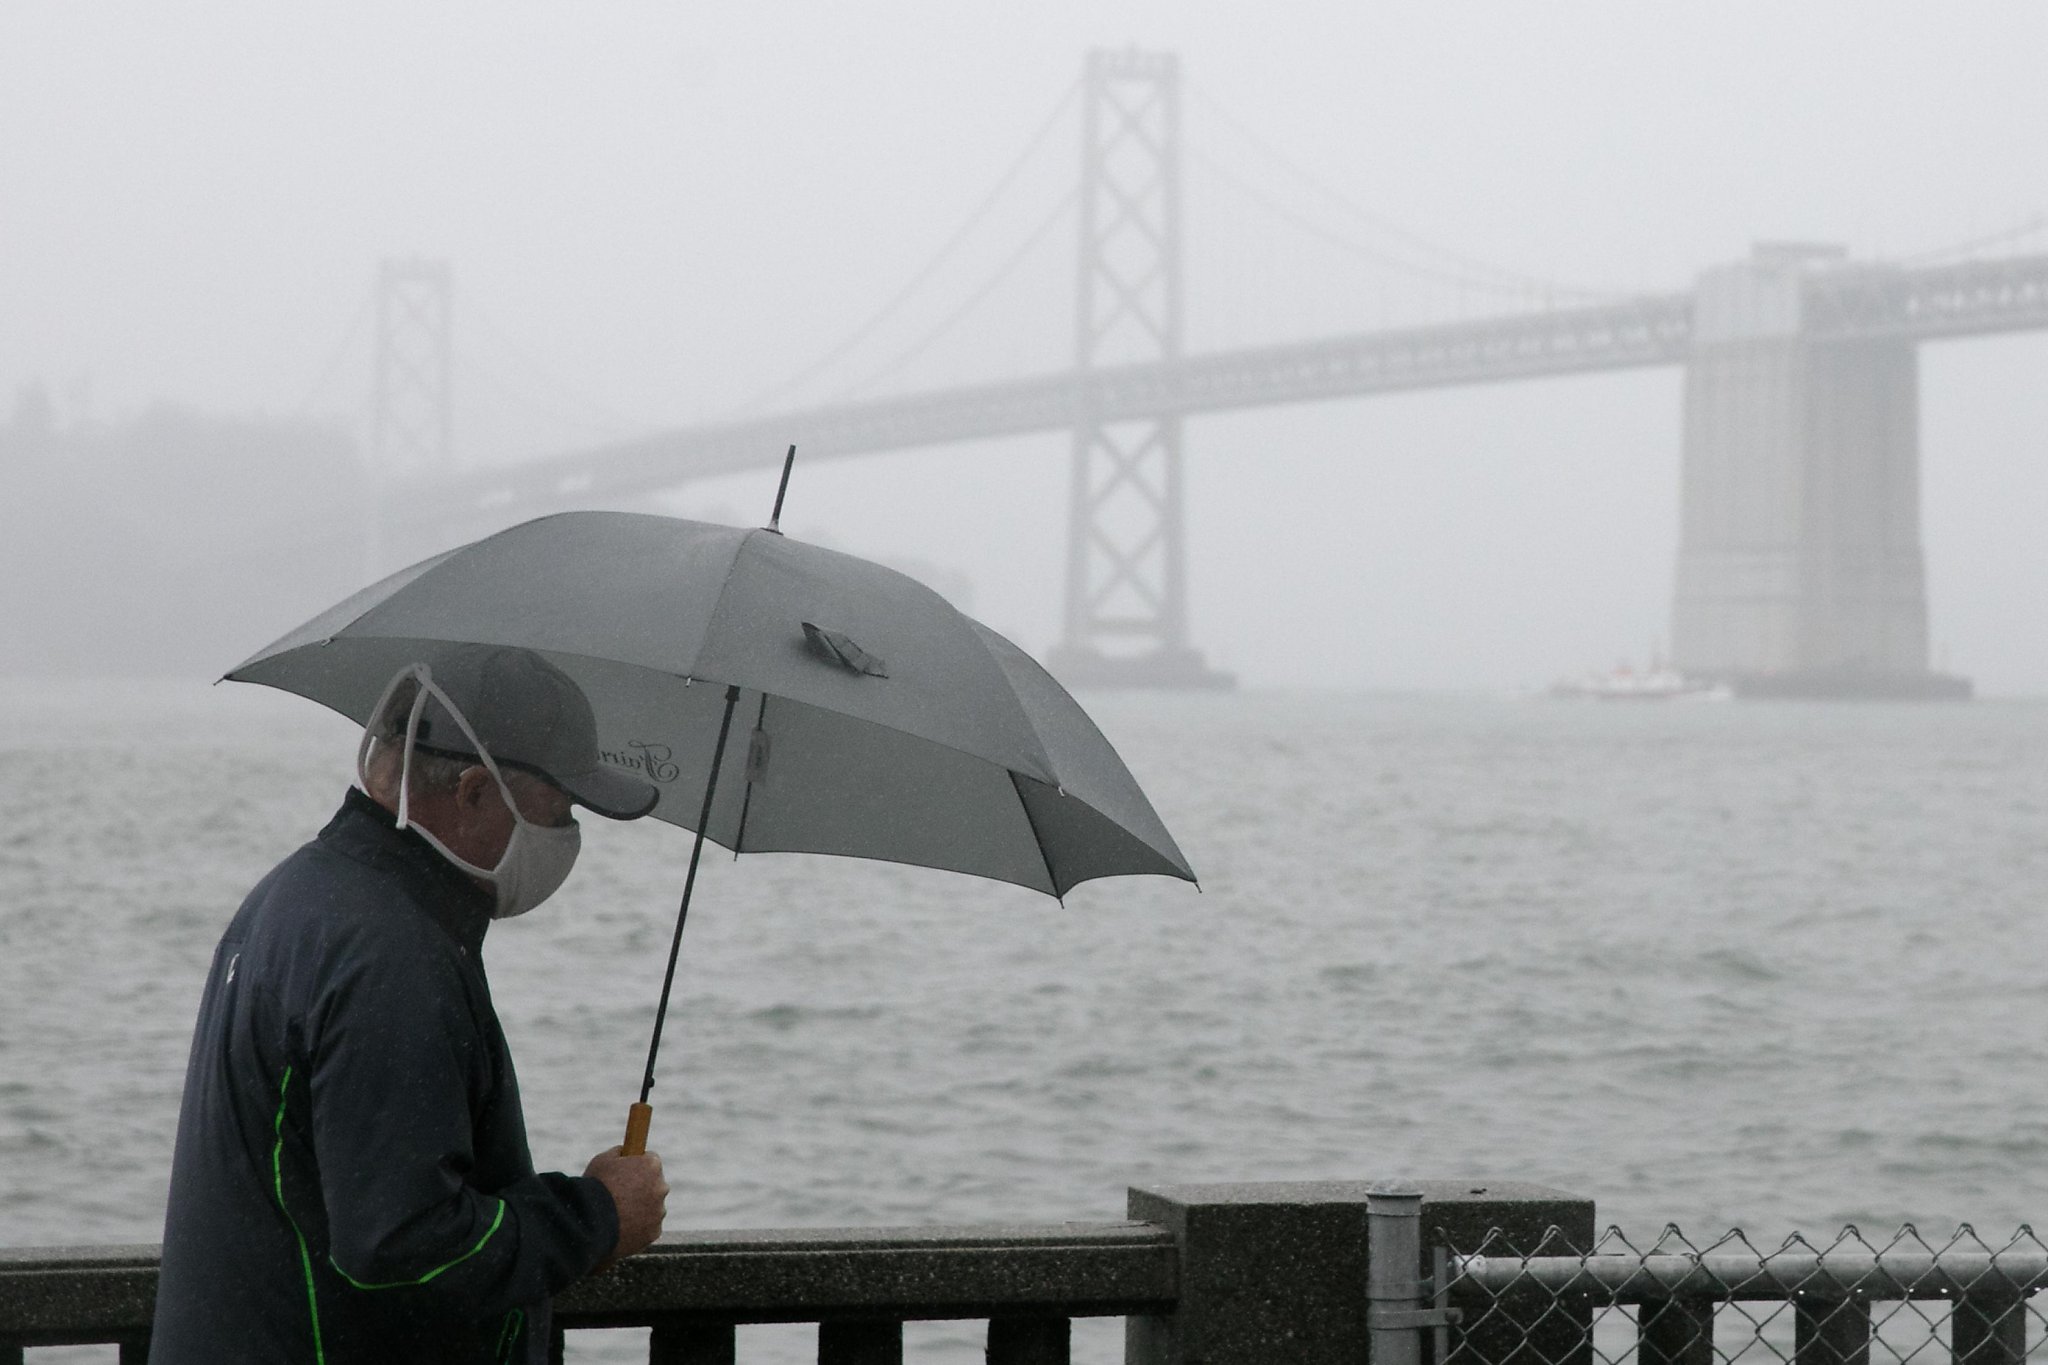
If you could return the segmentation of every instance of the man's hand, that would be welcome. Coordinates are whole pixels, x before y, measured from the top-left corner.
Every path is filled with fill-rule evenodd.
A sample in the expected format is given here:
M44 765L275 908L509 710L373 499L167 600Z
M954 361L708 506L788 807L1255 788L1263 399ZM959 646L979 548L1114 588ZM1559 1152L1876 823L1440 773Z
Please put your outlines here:
M601 1181L613 1198L619 1227L618 1242L610 1255L597 1269L601 1271L617 1261L645 1249L661 1234L665 1213L665 1200L670 1188L663 1177L661 1158L653 1152L635 1156L624 1156L622 1147L615 1146L593 1158L583 1174Z

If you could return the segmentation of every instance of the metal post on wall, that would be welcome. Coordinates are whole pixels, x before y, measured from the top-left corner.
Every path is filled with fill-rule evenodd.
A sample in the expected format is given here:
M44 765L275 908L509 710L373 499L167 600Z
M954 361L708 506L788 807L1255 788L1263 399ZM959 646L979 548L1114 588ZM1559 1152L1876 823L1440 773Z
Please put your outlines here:
M1368 1306L1369 1365L1423 1365L1422 1331L1435 1333L1430 1365L1443 1365L1447 1352L1447 1329L1461 1320L1459 1310L1448 1307L1444 1299L1447 1279L1446 1256L1442 1249L1435 1250L1431 1277L1421 1278L1421 1215L1424 1196L1422 1189L1395 1181L1374 1185L1367 1193L1368 1254L1366 1295Z

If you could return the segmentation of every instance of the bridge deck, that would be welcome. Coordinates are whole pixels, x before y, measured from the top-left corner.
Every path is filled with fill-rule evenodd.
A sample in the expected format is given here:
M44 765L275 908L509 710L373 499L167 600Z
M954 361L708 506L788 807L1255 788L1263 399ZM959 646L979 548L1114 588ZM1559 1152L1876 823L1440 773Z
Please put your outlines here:
M466 504L496 516L534 514L562 505L627 498L694 479L775 465L791 441L811 460L1066 428L1087 417L1116 420L1199 413L1407 390L1683 363L1692 351L1693 296L1671 293L1594 306L1212 353L1170 361L1045 374L1008 382L814 408L743 421L686 428L462 478L406 500L431 505ZM1930 339L2048 327L2048 254L1916 269L1854 267L1817 273L1805 286L1806 334L1822 338L1872 336Z

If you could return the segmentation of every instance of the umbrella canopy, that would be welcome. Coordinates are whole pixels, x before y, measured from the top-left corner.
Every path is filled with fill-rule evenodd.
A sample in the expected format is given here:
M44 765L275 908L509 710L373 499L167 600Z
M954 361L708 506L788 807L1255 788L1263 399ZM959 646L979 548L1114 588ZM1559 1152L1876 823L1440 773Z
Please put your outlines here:
M740 690L702 835L736 852L811 851L932 866L1015 883L1058 896L1091 877L1150 873L1195 879L1190 867L1114 749L1065 690L1021 650L907 575L762 529L743 529L643 514L579 511L533 520L400 571L321 614L226 674L301 694L364 724L395 672L464 645L531 648L570 675L592 702L603 761L652 783L661 793L653 815L697 830L731 687Z

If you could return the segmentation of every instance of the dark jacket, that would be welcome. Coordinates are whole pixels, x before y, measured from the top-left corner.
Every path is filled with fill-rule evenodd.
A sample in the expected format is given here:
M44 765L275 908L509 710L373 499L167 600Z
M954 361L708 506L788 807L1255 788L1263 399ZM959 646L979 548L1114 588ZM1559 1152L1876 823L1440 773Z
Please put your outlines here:
M223 935L205 988L187 1074L172 1172L151 1358L158 1365L221 1365L225 1362L468 1362L545 1360L548 1298L592 1269L617 1240L616 1209L598 1181L533 1171L515 1076L480 959L490 897L362 793L352 791L331 824L256 886Z

